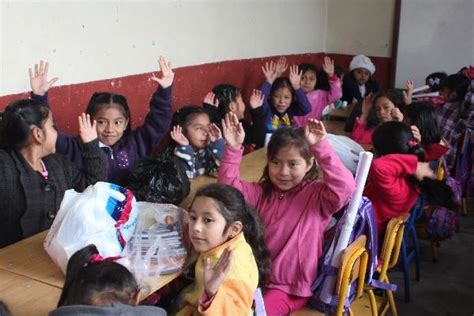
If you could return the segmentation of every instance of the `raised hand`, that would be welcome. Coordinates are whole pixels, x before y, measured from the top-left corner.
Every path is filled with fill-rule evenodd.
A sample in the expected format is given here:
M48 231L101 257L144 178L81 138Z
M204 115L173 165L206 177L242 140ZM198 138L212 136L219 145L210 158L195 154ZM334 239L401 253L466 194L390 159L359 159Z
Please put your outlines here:
M211 105L218 108L219 102L215 96L216 95L212 92L208 92L204 98L203 102L207 104Z
M305 127L305 135L306 139L311 146L320 142L326 137L327 133L324 125L323 122L315 119L309 119L306 124Z
M214 267L211 267L210 261L207 257L204 263L203 281L205 290L208 297L213 297L217 292L220 286L224 280L230 269L232 262L233 256L233 252L228 248L226 248L217 262Z
M404 117L400 110L401 109L394 107L391 111L391 116L393 120L398 122L402 122Z
M407 90L408 91L403 91L403 99L405 104L408 105L412 103L412 98L414 87L414 83L412 80L408 80L406 84Z
M170 132L170 135L173 140L178 144L182 146L186 146L189 145L189 141L183 133L182 131L182 127L178 125L175 125Z
M216 124L212 123L209 127L209 138L210 142L214 142L222 138L222 133L220 129Z
M283 56L279 58L276 65L276 73L277 77L280 77L285 72L288 67L288 65L286 61L286 57Z
M333 77L334 73L334 60L327 56L324 57L324 62L322 66L323 70L325 71L328 76L329 77Z
M48 75L49 63L41 60L39 64L34 64L34 71L30 67L29 69L30 85L33 93L41 96L45 95L49 89L49 88L60 78L56 77L48 81Z
M422 139L422 137L420 132L417 126L416 125L412 125L410 126L414 139L419 143L421 143Z
M361 109L361 115L359 119L363 122L366 122L367 120L368 115L373 105L373 95L374 94L370 93L364 97Z
M173 82L175 73L173 71L170 65L170 62L166 60L166 58L162 56L160 56L158 60L159 65L162 73L162 77L160 78L156 77L154 73L151 75L153 76L148 79L159 83L162 88L166 88L170 86Z
M422 178L428 177L426 178L436 179L436 176L434 172L429 166L429 162L418 162L417 165L417 167L414 175L416 179L420 181L424 179Z
M262 70L268 83L273 84L274 81L277 77L276 69L276 65L272 60L269 64L267 61L263 67L262 65Z
M297 90L300 88L300 84L302 72L300 72L298 71L298 67L297 65L293 65L291 66L290 67L290 72L289 79L294 89Z
M78 118L79 124L79 133L81 141L85 144L94 140L98 137L96 126L97 128L97 123L94 119L91 123L91 118L89 114L82 113Z
M256 89L254 89L252 94L250 98L250 107L253 109L255 109L262 106L263 105L264 97L261 91Z
M232 112L228 112L222 120L223 133L226 143L230 146L237 149L241 147L245 138L245 132L242 125L239 121L237 116Z

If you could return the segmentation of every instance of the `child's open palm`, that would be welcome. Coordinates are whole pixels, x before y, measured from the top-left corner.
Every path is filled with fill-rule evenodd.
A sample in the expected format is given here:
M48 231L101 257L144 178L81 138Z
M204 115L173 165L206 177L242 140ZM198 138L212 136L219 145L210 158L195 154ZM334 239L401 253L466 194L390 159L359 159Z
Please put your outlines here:
M327 133L324 125L323 122L315 119L309 119L306 124L305 127L305 135L306 139L310 145L313 145L319 143L326 137Z
M365 121L373 105L373 95L374 94L370 93L364 97L361 110L361 119Z
M165 57L161 56L160 56L158 60L159 65L162 73L162 77L160 78L156 77L153 73L151 78L150 76L150 80L154 81L159 83L162 88L166 88L170 86L173 82L175 73L173 72L169 61L167 61Z
M205 290L208 297L213 297L217 292L219 288L223 282L231 267L232 261L232 250L226 248L217 262L212 268L211 266L209 257L205 259L204 266L203 281Z
M326 56L325 58L324 56L324 62L322 66L323 69L329 77L332 77L334 74L334 62L330 57Z
M204 98L203 102L207 104L211 105L215 107L218 107L219 103L219 99L218 101L213 92L208 92Z
M212 123L209 127L209 138L210 142L214 142L222 138L222 133L218 126L216 124Z
M182 131L182 127L178 125L175 125L172 129L170 133L171 138L178 144L182 146L187 146L189 145L189 141L185 136Z
M274 81L277 77L276 69L276 65L272 60L269 64L267 61L263 67L262 65L262 70L268 83L273 84Z
M290 65L290 70L289 79L294 89L297 90L300 88L300 83L302 74L303 73L298 71L298 66L296 65L292 65L291 67Z
M408 91L403 91L403 98L405 105L408 105L412 103L412 98L414 87L414 83L412 80L408 80L406 84L407 90Z
M264 97L261 91L256 89L254 89L252 94L250 98L250 107L253 109L255 109L262 106L263 105Z
M278 77L282 76L284 72L285 72L288 67L288 65L286 61L286 57L283 56L279 58L276 65L276 73L277 77Z
M239 121L237 116L232 112L228 112L222 122L224 139L228 145L234 148L240 148L245 138L245 133L242 125Z
M34 72L30 67L29 69L30 85L33 93L41 96L46 94L49 88L60 78L56 77L48 81L48 75L49 63L41 60L39 64L34 64Z
M78 118L79 124L79 133L82 143L88 143L94 140L98 137L96 127L97 123L95 120L91 122L91 118L89 114L82 113Z

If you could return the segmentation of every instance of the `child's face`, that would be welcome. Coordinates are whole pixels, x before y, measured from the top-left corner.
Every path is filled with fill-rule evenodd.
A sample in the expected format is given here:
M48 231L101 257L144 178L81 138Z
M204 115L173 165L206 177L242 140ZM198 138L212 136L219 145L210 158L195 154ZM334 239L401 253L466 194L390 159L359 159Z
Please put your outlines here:
M293 146L287 146L279 150L273 159L268 161L268 172L271 183L282 191L288 191L300 183L301 183L307 172L311 169L313 162L308 163L301 155L298 149Z
M199 114L192 118L185 130L185 134L191 146L196 150L202 149L206 148L209 142L209 130L210 120L208 115L203 113L204 114Z
M380 97L376 99L375 104L376 114L381 124L382 123L390 121L393 121L392 115L392 111L395 107L395 105L386 97Z
M230 226L225 233L226 220L219 211L217 203L211 198L203 196L197 196L194 200L189 210L189 238L195 250L199 252L204 252L216 247L224 243L230 239L231 231Z
M448 88L443 88L439 90L439 95L443 97L447 102L451 102L455 100L456 98L456 94L455 92L451 92Z
M356 80L359 85L365 85L368 81L370 77L370 73L367 69L363 68L358 68L354 70L354 76Z
M300 84L301 88L303 89L305 93L308 93L314 90L317 82L317 77L315 72L311 70L307 70L301 77Z
M292 99L292 95L290 89L286 87L284 87L277 90L273 93L271 97L272 99L272 103L276 110L280 113L285 113L290 106L291 104Z
M97 132L99 140L102 143L109 146L112 146L118 142L122 137L127 127L129 120L126 118L118 105L112 106L102 106L95 114L93 119L97 121Z
M241 95L239 94L236 98L236 100L229 105L229 109L235 114L236 114L239 120L244 118L245 107L245 103L244 103Z

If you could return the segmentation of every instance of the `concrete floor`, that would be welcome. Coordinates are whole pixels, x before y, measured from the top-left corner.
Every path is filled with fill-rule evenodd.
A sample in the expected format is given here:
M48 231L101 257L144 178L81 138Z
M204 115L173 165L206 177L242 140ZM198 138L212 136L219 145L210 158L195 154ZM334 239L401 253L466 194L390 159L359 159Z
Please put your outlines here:
M399 315L441 315L454 315L474 315L474 209L471 205L468 215L460 217L460 232L448 240L442 242L438 250L438 262L432 262L432 256L429 242L425 240L420 240L421 262L421 281L415 281L414 263L411 267L410 276L411 301L407 304L404 297L403 276L401 272L393 271L388 274L392 283L398 284L398 289L395 293Z

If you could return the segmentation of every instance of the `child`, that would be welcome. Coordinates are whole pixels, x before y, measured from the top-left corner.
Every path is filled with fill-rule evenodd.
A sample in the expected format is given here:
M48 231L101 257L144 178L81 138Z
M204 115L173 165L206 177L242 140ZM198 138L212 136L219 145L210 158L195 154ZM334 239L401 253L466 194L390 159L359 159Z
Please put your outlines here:
M311 106L309 103L304 90L300 87L301 77L301 73L296 65L290 67L290 74L289 78L285 77L278 77L286 70L286 61L281 57L277 64L271 62L266 64L262 69L266 79L262 85L261 90L264 96L263 106L264 116L264 134L271 134L280 128L292 126L294 116L303 116L307 114L311 111Z
M252 124L244 118L245 107L240 90L234 86L229 84L221 84L214 87L211 92L208 93L204 99L203 106L208 112L212 122L219 126L226 113L230 111L236 114L243 126L246 132L246 138L244 141L246 152L250 152L256 149L263 147L265 138L264 129L264 115L262 106L263 102L263 97L261 91L254 89L250 99L251 114L252 118Z
M332 215L344 205L355 190L355 183L351 173L345 168L332 150L326 139L326 132L323 123L313 119L309 119L305 128L286 128L275 131L267 147L268 162L260 183L251 183L240 180L240 165L242 153L242 144L245 134L241 125L235 116L230 112L223 123L226 145L219 172L218 182L232 185L243 193L249 203L256 208L265 228L265 239L272 258L271 278L264 299L268 315L285 315L305 305L312 294L311 286L316 278L318 259L322 252L323 235ZM324 181L317 180L316 160L324 174Z
M90 245L78 251L69 259L67 267L65 282L58 304L58 308L50 313L49 316L73 315L166 315L166 312L160 308L152 306L133 306L138 304L139 285L133 275L123 266L113 261L119 258L102 258L99 253L95 245Z
M435 174L430 168L428 162L424 162L425 158L423 151L413 136L410 127L400 122L388 122L380 125L376 130L373 136L373 141L375 156L370 169L364 193L372 202L375 212L378 231L381 237L388 221L392 218L408 212L416 201L420 193L424 194L430 204L440 206L452 206L452 192L447 185L435 180Z
M181 309L176 315L195 315L199 314L218 315L250 315L254 293L258 285L263 288L266 284L270 267L270 258L263 239L263 229L255 210L246 203L242 194L232 187L220 184L211 184L200 189L197 193L189 209L189 237L195 251L199 253L195 268L195 282L183 291Z
M374 94L379 91L379 85L373 76L376 69L375 66L369 58L363 55L358 55L353 57L349 68L350 72L344 79L342 87L343 94L342 101L345 101L350 104L355 104L354 108L346 122L345 127L345 131L350 132L353 130L354 123L357 117L361 115L362 106L362 102L365 96L369 95L370 93ZM379 124L374 111L372 111L368 119L368 127L372 127Z
M171 96L171 87L174 77L174 73L166 59L160 55L159 62L162 73L162 78L153 77L149 79L159 83L161 87L154 93L150 102L150 111L145 118L144 124L132 131L130 127L131 116L129 107L124 96L106 92L95 92L90 100L86 111L97 123L97 131L101 147L107 155L108 165L108 181L124 186L137 160L150 154L162 137L169 129L172 115ZM30 68L30 80L33 98L37 99L44 104L47 104L47 91L56 78L48 82L47 76L48 70L48 63L44 64L41 60L39 67L35 65L34 73ZM67 156L73 161L76 166L82 166L83 162L81 157L82 149L79 138L66 135L59 132L56 147L58 152Z
M26 99L13 102L5 109L0 122L0 185L0 248L47 229L51 226L61 203L65 191L72 188L78 191L82 191L89 185L106 179L106 158L98 146L96 123L91 123L88 115L82 114L79 118L79 131L83 149L82 156L84 160L83 169L79 170L65 157L54 153L57 133L53 126L52 113L38 101Z
M176 111L173 117L173 127L170 133L171 138L178 144L174 148L174 154L183 161L189 179L194 179L199 176L205 174L213 174L218 169L220 160L224 149L224 141L222 137L220 129L214 124L210 124L209 116L203 108L198 106L188 105Z
M311 112L303 116L295 117L294 121L296 126L304 126L309 118L312 118L320 120L324 109L327 105L337 101L342 95L341 82L334 72L334 61L326 56L324 59L324 63L322 67L324 71L325 79L328 78L329 85L329 89L322 89L323 80L317 80L318 71L312 64L302 64L298 67L302 73L301 80L301 86L304 91L311 106Z
M368 118L372 108L375 108L375 112L378 120L381 123L392 121L396 121L401 122L403 119L403 115L400 109L403 107L404 103L403 104L402 94L395 90L387 90L378 93L374 98L371 93L365 97L362 104L362 111L361 116L356 118L351 137L358 143L367 144L371 143L372 137L376 127L368 127Z

